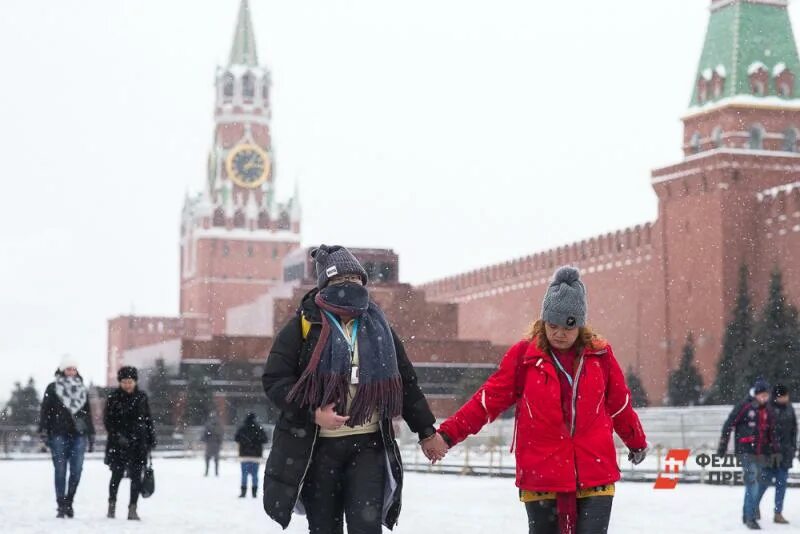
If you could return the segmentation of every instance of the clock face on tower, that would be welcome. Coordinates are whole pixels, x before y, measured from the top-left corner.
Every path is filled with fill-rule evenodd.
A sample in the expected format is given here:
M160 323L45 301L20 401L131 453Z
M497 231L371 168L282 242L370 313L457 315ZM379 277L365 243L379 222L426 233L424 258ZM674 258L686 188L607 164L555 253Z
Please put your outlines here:
M227 173L231 180L242 187L249 188L256 188L265 182L269 177L271 166L271 160L269 154L261 148L252 144L243 144L235 147L228 155L226 162L226 167Z

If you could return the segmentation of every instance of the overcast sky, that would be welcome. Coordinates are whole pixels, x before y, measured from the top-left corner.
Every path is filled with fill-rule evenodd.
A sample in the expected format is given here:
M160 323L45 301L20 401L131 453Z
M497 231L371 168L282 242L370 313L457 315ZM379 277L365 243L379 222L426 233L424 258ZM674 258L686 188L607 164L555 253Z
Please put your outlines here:
M273 134L279 198L289 196L299 181L304 212L303 244L328 243L390 247L401 255L401 278L418 283L656 218L656 200L649 183L649 170L680 159L681 114L686 110L708 17L708 0L638 0L535 2L528 0L285 1L251 0L259 58L273 73ZM0 150L2 155L0 221L2 292L0 296L0 399L5 399L13 381L32 375L43 385L65 351L80 359L84 376L103 383L108 318L125 313L174 315L178 306L179 215L185 193L202 187L213 124L214 67L227 62L239 0L47 0L4 0L0 6ZM796 21L799 7L789 8Z

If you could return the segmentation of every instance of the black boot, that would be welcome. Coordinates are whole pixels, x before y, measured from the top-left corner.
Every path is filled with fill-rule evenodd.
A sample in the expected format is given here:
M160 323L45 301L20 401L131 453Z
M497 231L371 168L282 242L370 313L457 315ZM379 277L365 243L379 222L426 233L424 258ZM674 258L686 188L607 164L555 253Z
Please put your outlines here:
M133 504L129 506L128 516L128 520L136 520L136 521L140 520L140 518L137 513L137 504Z
M240 493L239 498L243 498L246 496L246 492L247 490L246 486L244 486L239 489L241 490Z
M748 529L755 530L760 530L761 528L757 521L754 519L749 521L748 521L744 524L746 525Z
M111 519L115 518L115 510L116 502L113 500L109 500L108 505L108 507L107 518L111 518Z
M257 497L257 487L253 486L252 489L252 497L255 498Z
M74 512L72 504L73 500L73 496L68 496L65 498L64 507L64 512L67 518L74 518Z
M57 502L57 518L64 518L66 517L64 499L58 499Z

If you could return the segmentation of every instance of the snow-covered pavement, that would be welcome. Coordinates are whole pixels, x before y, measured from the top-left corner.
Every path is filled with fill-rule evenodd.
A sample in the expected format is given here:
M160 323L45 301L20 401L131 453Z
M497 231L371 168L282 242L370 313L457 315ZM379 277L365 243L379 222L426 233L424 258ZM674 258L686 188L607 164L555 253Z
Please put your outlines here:
M72 520L55 520L51 463L41 460L0 461L0 533L52 533L65 534L98 532L162 534L220 532L228 534L242 532L279 533L281 529L266 517L261 507L261 498L238 499L239 465L233 461L223 461L219 478L202 476L203 467L200 459L156 459L157 492L152 498L140 500L141 524L122 519L110 520L105 518L109 471L98 459L86 460L81 486L75 504L76 518ZM403 512L395 532L399 534L525 534L527 530L523 506L517 501L512 479L409 473L407 477ZM620 483L617 490L610 532L616 534L662 533L703 534L746 531L740 520L743 488L682 484L672 491L655 491L650 484ZM775 532L800 532L800 489L789 488L785 514L793 524L789 526L774 525L769 519L762 522L763 530ZM120 490L118 514L124 517L128 493L127 479ZM287 532L293 534L308 532L303 517L296 517ZM763 516L768 517L773 494L771 489L762 504Z

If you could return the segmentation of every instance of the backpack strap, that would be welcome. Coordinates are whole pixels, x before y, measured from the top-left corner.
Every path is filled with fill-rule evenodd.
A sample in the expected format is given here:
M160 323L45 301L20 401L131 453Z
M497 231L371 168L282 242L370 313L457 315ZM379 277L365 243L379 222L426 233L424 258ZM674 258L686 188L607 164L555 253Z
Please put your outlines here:
M300 318L301 318L301 322L302 340L306 340L311 329L312 325L310 321L306 319L305 315L301 313Z

